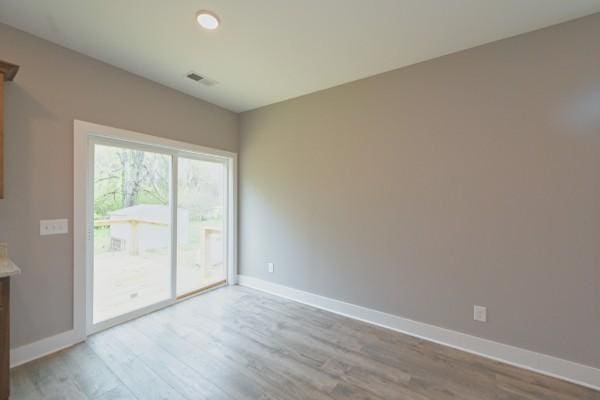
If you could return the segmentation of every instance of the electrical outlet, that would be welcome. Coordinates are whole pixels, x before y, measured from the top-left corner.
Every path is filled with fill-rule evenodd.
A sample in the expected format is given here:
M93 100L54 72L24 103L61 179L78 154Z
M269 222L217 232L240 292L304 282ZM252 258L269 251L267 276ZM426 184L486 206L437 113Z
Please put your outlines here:
M54 220L40 220L40 235L51 235L64 234L68 233L68 219L56 219Z
M487 308L483 306L474 305L474 313L473 317L475 321L483 322L487 322Z
M274 273L274 263L270 262L269 264L268 262L268 272L273 273Z

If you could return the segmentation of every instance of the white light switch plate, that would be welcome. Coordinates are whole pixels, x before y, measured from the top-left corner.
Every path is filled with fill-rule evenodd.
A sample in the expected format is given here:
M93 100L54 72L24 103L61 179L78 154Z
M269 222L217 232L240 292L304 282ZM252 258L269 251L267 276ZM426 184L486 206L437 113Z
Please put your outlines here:
M268 263L268 272L273 273L274 271L274 263Z
M40 220L40 235L51 235L64 234L68 233L68 219L56 219L54 220Z
M479 306L475 305L474 308L474 315L473 317L475 321L483 322L487 322L487 308L482 306Z

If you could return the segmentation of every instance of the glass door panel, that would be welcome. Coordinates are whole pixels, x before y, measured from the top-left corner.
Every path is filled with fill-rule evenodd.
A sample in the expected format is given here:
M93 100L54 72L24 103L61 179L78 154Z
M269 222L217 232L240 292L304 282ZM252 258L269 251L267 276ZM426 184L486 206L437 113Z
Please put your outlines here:
M177 270L177 297L184 296L221 283L226 282L225 247L225 195L226 169L222 163L190 158L178 157L178 219Z
M93 324L124 315L171 298L171 278L172 212L171 205L172 155L116 145L96 144L94 146L93 187L93 219L94 233L93 270Z

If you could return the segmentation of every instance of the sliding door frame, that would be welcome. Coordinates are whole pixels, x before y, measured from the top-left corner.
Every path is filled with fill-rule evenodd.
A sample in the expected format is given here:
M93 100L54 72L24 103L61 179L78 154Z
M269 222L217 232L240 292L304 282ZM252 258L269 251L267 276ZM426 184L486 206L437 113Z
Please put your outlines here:
M73 221L74 243L74 262L73 321L75 333L79 340L84 340L88 335L173 304L190 297L177 298L177 259L177 217L178 157L182 157L222 163L227 171L225 226L226 234L224 239L226 248L225 261L227 273L227 284L232 285L237 284L237 153L225 151L116 128L75 120L74 125L74 217ZM93 325L92 317L93 305L93 222L90 217L93 206L93 186L91 182L94 166L94 144L99 144L128 147L171 155L171 181L170 194L171 216L171 295L169 299Z

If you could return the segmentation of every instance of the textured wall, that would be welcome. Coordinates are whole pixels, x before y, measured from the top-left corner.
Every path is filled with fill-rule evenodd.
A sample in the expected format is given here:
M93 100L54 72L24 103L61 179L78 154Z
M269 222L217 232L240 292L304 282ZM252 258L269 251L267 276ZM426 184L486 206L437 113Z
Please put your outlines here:
M241 114L241 188L240 265L241 273L398 315L590 365L600 367L600 61L600 14L480 47ZM489 322L483 325L472 320L473 304L488 306ZM276 273L267 273L267 261L276 263Z
M10 255L22 269L22 275L13 279L12 296L12 346L15 347L72 329L73 257L73 234L39 237L39 220L66 217L72 222L73 208L73 120L78 119L232 151L238 151L238 115L193 98L35 37L0 24L0 58L21 65L16 81L6 85L5 152L6 179L5 200L0 200L0 241L8 241Z

